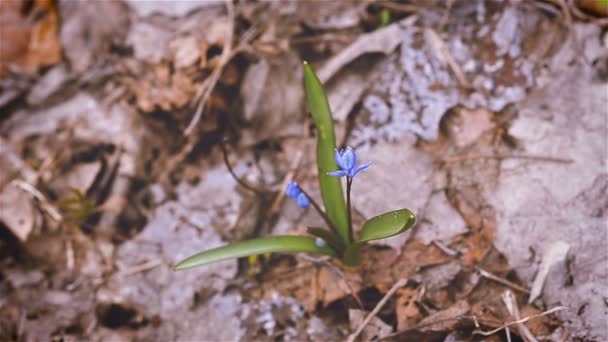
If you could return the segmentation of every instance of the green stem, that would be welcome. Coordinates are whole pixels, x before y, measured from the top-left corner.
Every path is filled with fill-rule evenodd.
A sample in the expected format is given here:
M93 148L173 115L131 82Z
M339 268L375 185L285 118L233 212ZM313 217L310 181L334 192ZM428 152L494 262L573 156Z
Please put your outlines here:
M324 220L329 227L330 228L335 232L338 233L336 228L327 215L320 207L316 201L305 191L300 187L300 189L309 200L313 207L319 214Z
M347 177L347 183L346 194L347 198L346 202L347 210L347 214L348 236L348 244L350 244L353 240L352 216L351 209L351 202L350 198L352 183L352 177Z

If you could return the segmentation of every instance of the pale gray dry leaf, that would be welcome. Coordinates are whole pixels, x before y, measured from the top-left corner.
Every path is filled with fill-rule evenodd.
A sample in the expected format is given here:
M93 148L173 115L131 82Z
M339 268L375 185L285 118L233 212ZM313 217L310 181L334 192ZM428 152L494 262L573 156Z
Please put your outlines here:
M372 53L378 53L389 54L401 43L400 34L401 31L399 23L394 23L384 28L362 35L354 42L335 56L330 59L326 64L317 71L317 74L322 83L329 81L339 70L363 54ZM406 19L406 21L411 22L411 18Z
M8 140L0 136L0 190L11 181L18 176L19 176L27 182L30 183L35 182L37 175L36 171L34 170L19 157L13 146L9 144Z
M201 44L194 36L186 36L184 37L178 37L169 43L169 49L173 55L173 64L175 69L182 68L186 68L195 64L196 61L200 58L203 51Z
M190 309L194 303L195 294L199 293L206 298L217 292L222 292L230 280L237 275L237 260L230 260L176 273L173 268L176 262L198 252L225 244L218 232L231 227L236 222L241 198L235 190L236 185L222 164L201 174L201 181L195 186L182 181L177 187L178 201L168 201L157 207L152 217L141 233L118 248L116 252L116 268L125 271L154 260L158 260L154 267L136 272L121 272L113 274L103 289L105 297L116 298L142 306L150 314L158 315L164 320L175 322L174 316L190 315ZM219 297L207 303L199 309L211 313L211 308L218 301L227 301L231 303L236 299ZM229 320L223 323L216 322L218 329L235 329L235 320ZM169 323L159 331L160 335L171 337L173 326ZM226 310L236 307L235 303L227 306ZM218 338L229 332L217 332Z
M132 24L127 37L127 44L133 47L134 54L135 58L149 62L158 63L167 57L168 53L168 46L173 32L163 25L158 25L157 23L140 20Z
M415 237L423 241L428 244L434 241L449 241L456 236L467 233L468 231L466 224L461 215L452 207L448 201L444 191L440 191L432 194L430 198L424 214L427 219L418 223L419 227L415 230ZM417 214L421 215L422 211Z
M422 278L422 282L428 287L428 290L438 290L443 288L449 285L454 278L460 273L462 267L458 261L451 261L451 262L427 268L422 270L421 274Z
M333 118L338 121L344 121L355 104L359 101L362 94L369 86L369 78L372 73L372 66L367 66L361 70L357 71L350 70L341 77L329 82L342 68L349 64L362 55L369 53L382 53L387 55L394 51L400 42L399 31L400 33L399 23L395 23L385 28L380 29L360 36L356 41L332 58L322 67L318 71L318 75L322 82L326 84L328 98L332 111Z
M593 81L595 71L587 65L576 62L578 53L566 43L559 52L549 60L548 67L541 80L546 86L533 94L519 106L519 114L509 131L529 154L566 157L575 160L570 164L542 163L519 160L506 160L502 163L497 191L490 200L497 213L496 246L506 256L521 278L531 286L537 268L538 257L546 239L568 241L572 258L566 265L559 264L548 274L542 294L546 306L564 305L573 308L557 314L565 321L573 336L591 340L608 340L606 327L604 298L608 298L608 271L605 266L608 261L608 238L606 229L608 176L606 169L608 114L605 107L608 100L606 81ZM597 49L596 44L585 44L598 39L600 33L597 27L576 24L574 28L581 46L590 49ZM536 257L532 258L531 251L535 251Z
M0 190L0 215L0 220L21 242L25 242L33 231L38 228L42 218L34 203L32 196L11 183Z
M354 27L358 25L360 21L360 8L357 6L353 6L349 2L326 2L321 6L317 5L320 3L309 2L308 4L300 2L299 13L306 13L304 20L305 24L314 30L342 30Z
M60 198L72 197L71 189L77 189L81 194L86 194L93 183L102 167L102 164L100 160L92 162L75 164L63 173L59 174L51 180L49 186Z
M551 268L559 263L564 262L566 259L569 248L570 250L570 245L563 241L555 241L547 246L543 252L542 260L532 286L529 298L528 303L533 303L536 298L541 294L543 286Z
M468 313L470 307L466 300L460 300L449 307L445 309L432 314L428 316L418 323L418 325L423 326L429 324L433 322L439 322L436 324L434 324L420 328L421 331L448 331L453 330L455 326L458 322L458 318Z
M241 88L241 93L244 103L243 111L246 119L249 119L248 123L249 127L244 129L240 142L244 146L249 146L269 138L290 135L299 135L303 133L301 125L303 114L301 110L304 95L302 85L303 71L299 57L293 52L287 52L275 58L275 62L271 64L263 58L247 72Z
M176 17L182 17L195 10L206 7L223 5L224 0L187 1L161 0L150 1L132 0L126 0L126 2L129 6L138 16L143 17L149 16L153 14L158 14Z
M85 70L93 63L109 51L112 45L123 45L129 26L129 12L127 7L122 1L99 1L91 2L69 1L61 1L59 8L62 20L60 38L64 52L72 67L76 71L81 72Z
M385 337L393 332L393 328L389 325L377 317L373 317L365 327L359 336L359 340L364 341L370 341ZM349 309L349 319L351 330L354 331L362 324L367 315L366 311L354 309Z
M65 64L59 64L50 69L34 84L27 97L28 104L33 105L37 105L41 103L54 93L60 89L68 79L68 71Z

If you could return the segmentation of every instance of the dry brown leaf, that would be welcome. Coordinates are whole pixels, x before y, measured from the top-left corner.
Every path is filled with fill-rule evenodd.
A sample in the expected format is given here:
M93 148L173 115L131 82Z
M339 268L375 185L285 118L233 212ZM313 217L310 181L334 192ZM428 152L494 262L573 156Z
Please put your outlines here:
M52 65L61 61L61 48L58 37L58 20L57 11L53 1L49 0L36 0L27 13L23 14L22 9L27 8L26 1L1 1L0 6L0 31L2 38L0 45L0 75L6 74L12 66L16 66L22 71L29 73L37 72L41 67Z
M465 147L473 143L482 136L485 132L489 131L495 127L495 123L492 121L493 113L486 109L481 108L471 110L464 107L458 107L446 113L442 120L442 129L447 136L453 140L455 146L459 148Z
M399 296L397 300L396 306L397 324L397 330L401 331L411 326L420 319L422 315L416 304L416 300L419 292L418 289L406 288L402 288L397 291Z
M453 330L458 322L457 318L462 316L466 314L470 309L469 305L466 301L462 300L457 302L448 308L441 311L435 313L427 317L420 322L421 325L426 324L433 322L437 322L438 323L419 329L422 331L444 331Z

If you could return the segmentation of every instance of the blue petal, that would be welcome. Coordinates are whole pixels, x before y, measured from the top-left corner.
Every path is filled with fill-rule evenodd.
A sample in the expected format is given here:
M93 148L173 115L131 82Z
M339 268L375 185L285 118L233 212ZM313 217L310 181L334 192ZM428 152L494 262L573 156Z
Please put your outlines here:
M335 149L335 160L340 169L346 169L346 165L344 162L343 156L343 152L337 149Z
M338 170L340 171L327 172L327 175L332 176L343 177L347 175L347 171L343 170Z
M355 167L356 163L356 158L357 160L356 154L352 148L348 147L342 156L345 165L346 166L342 169L351 170Z
M370 161L367 162L363 164L358 167L357 168L353 173L351 177L353 177L355 176L362 171L368 168L372 162Z
M286 194L288 197L295 198L301 193L301 190L297 182L293 181L292 181L288 183L286 190Z
M296 204L301 208L307 208L310 204L309 200L304 193L300 193L297 197L296 200Z
M319 237L316 237L315 240L315 245L320 248L326 247L326 244L324 240Z

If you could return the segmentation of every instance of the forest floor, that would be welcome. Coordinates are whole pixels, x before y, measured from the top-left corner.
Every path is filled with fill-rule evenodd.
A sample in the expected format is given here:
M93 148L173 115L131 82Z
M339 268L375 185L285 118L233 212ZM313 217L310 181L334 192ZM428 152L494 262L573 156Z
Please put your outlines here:
M1 56L0 65L0 341L232 341L339 341L348 339L414 341L608 341L608 9L592 1L541 0L525 1L462 0L434 1L200 1L5 1L0 3ZM294 178L314 197L320 197L314 153L315 134L304 103L302 60L310 62L327 88L340 146L354 146L361 160L374 163L356 179L353 190L354 225L383 212L405 207L416 213L419 223L406 234L367 246L362 267L346 268L336 261L303 255L273 255L223 262L175 273L175 262L205 249L258 236L299 233L324 222L315 213L284 200L285 183Z

